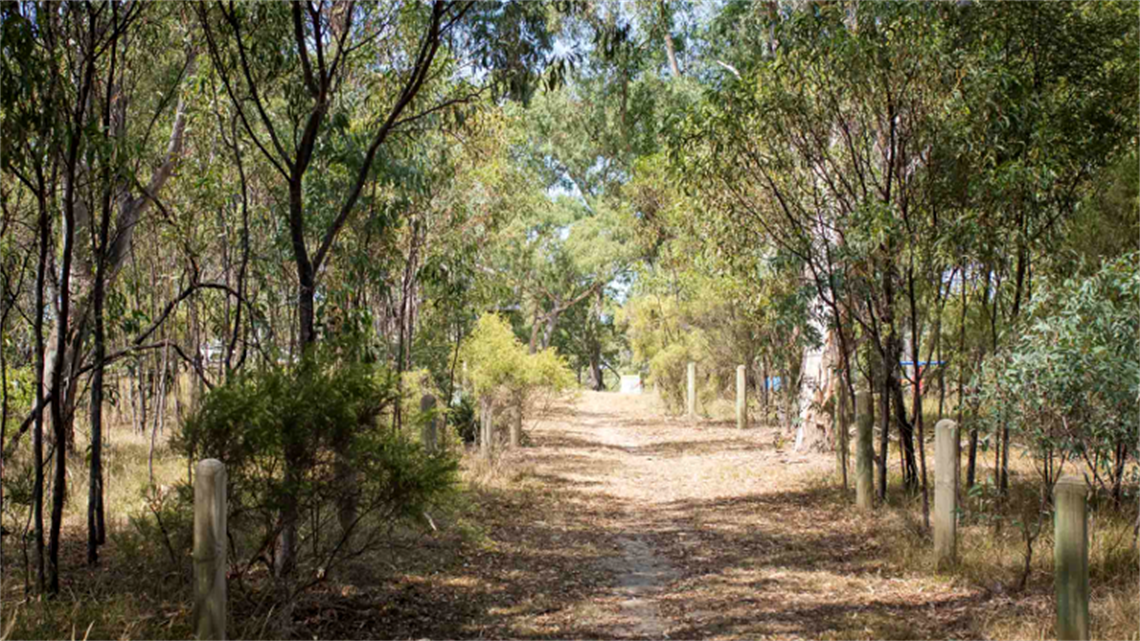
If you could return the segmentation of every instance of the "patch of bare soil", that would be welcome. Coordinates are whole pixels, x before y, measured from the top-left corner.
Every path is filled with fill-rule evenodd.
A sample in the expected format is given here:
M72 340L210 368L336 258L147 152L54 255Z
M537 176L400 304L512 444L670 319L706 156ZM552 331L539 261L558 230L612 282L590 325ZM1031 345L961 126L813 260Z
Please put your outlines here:
M876 530L874 518L860 517L841 507L850 502L829 483L832 455L795 453L777 447L776 431L765 428L738 430L732 422L695 421L663 415L651 397L587 392L573 407L564 407L529 433L530 445L504 455L490 475L473 460L466 461L472 482L468 523L479 535L459 535L456 523L443 523L440 534L393 549L389 567L404 572L381 581L363 575L353 584L348 608L343 597L329 612L314 611L296 632L309 636L412 638L935 638L984 636L978 614L993 607L977 589L957 586L948 579L893 567L887 550L894 543Z

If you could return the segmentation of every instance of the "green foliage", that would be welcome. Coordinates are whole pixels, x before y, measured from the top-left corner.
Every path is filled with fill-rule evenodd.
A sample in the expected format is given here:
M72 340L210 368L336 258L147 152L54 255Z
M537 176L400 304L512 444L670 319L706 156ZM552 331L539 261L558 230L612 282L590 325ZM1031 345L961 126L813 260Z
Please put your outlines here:
M1066 224L1064 237L1048 264L1054 273L1065 274L1073 272L1088 273L1098 269L1102 260L1120 256L1136 249L1136 240L1140 235L1140 170L1140 155L1134 148L1130 153L1124 154L1099 174L1092 191L1079 206L1074 215Z
M376 366L338 360L328 351L316 351L293 367L269 367L240 375L206 395L199 410L187 420L176 446L193 459L212 457L225 463L229 482L230 529L235 541L234 560L240 570L274 553L270 544L279 532L281 511L293 499L302 518L298 536L311 542L298 546L298 566L312 574L375 545L397 520L419 519L427 508L455 488L457 462L447 454L427 455L420 445L379 424L377 419L397 401L391 375ZM339 516L339 529L332 525Z
M735 289L732 278L702 279L703 287L695 288L685 300L668 294L646 293L631 298L622 311L634 362L648 368L647 383L652 384L670 410L680 412L685 408L687 388L687 363L697 363L697 391L699 407L708 408L718 399L734 399L737 365L747 365L751 381L759 378L766 364L768 376L794 378L808 333L792 333L783 326L785 322L795 322L792 317L803 318L801 307L783 308L778 300L754 310L749 308L748 292ZM790 388L785 386L778 395L784 395Z
M471 398L467 396L463 396L458 403L451 407L447 416L449 425L453 427L455 432L464 443L475 443L478 428L475 408Z
M990 358L978 382L979 419L993 431L1007 425L1021 435L1050 481L1060 472L1052 469L1053 459L1083 462L1089 479L1119 498L1128 460L1137 461L1136 425L1140 424L1140 409L1135 401L1140 394L1140 360L1137 350L1140 322L1135 305L1140 298L1140 252L1106 262L1091 278L1072 278L1050 288L1035 300L1025 330L1012 346Z
M4 396L7 409L9 413L9 420L22 418L31 408L35 400L34 373L34 368L30 366L11 368L6 373L6 379L7 385L6 389L0 391Z
M462 348L462 357L467 364L470 389L477 398L490 399L497 407L510 403L520 407L530 407L542 394L557 395L570 390L575 384L575 378L563 359L552 348L530 354L513 332L509 324L500 315L489 313L482 315Z
M443 405L445 400L436 385L430 371L424 367L410 371L401 372L401 396L400 401L402 414L417 420L418 415L421 414L420 407L421 399L426 395L431 395L436 399L437 405Z
M527 356L525 364L525 373L521 380L525 388L544 390L553 394L563 393L573 388L576 382L564 359L553 349L546 349Z
M182 576L190 578L192 571L192 559L179 552L193 548L193 489L188 486L180 486L169 492L157 492L146 500L148 511L128 516L128 529L110 531L110 535L125 561L133 565L162 563L169 566Z
M686 400L688 361L701 362L700 373L704 375L709 344L704 331L696 326L682 332L681 326L687 319L680 316L679 304L673 297L650 295L629 300L623 311L632 350L634 362L645 363L648 367L648 376L645 383L653 386L670 409L677 412L683 411ZM701 376L702 381L707 377Z

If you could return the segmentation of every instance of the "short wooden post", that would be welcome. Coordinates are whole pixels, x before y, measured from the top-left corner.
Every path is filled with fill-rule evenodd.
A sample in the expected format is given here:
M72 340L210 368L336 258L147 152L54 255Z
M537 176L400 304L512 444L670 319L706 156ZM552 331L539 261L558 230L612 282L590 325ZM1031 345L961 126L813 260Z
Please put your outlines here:
M1089 590L1086 488L1084 480L1077 476L1064 476L1055 487L1055 541L1054 576L1057 605L1056 637L1061 641L1081 641L1089 639Z
M435 397L431 394L425 394L421 397L420 406L420 412L424 414L421 435L422 444L425 450L429 453L433 453L436 451L437 439L437 422L438 418L435 412L437 401Z
M738 429L745 429L748 423L747 410L746 366L738 365L736 373L736 420Z
M509 448L514 449L520 447L523 418L523 408L521 402L514 408L514 412L510 418L511 422L509 433Z
M193 554L195 585L194 627L198 640L226 639L226 571L227 561L226 548L227 514L226 473L224 464L215 459L204 459L197 465L194 483L194 545Z
M873 468L874 454L872 442L872 434L871 395L869 391L861 391L856 394L857 416L856 475L856 507L861 510L871 510L873 506Z
M960 464L958 424L951 419L942 419L935 426L935 490L933 524L934 532L934 546L937 568L942 569L956 564L956 529L958 478Z
M480 426L480 452L483 457L488 459L492 456L493 442L493 436L492 413L491 403L489 399L481 399Z
M687 416L693 419L696 415L696 364L690 361L687 366Z

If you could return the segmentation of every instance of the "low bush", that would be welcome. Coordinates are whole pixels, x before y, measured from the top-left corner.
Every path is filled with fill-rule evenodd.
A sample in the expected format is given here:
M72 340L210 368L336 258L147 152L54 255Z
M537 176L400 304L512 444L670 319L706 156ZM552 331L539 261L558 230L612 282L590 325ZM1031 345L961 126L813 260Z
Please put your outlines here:
M1140 252L1104 263L1095 275L1046 285L1033 302L1025 330L1011 347L989 358L976 384L979 423L991 434L1006 428L1027 447L1043 480L1045 494L1061 474L1080 469L1091 486L1110 495L1118 505L1138 478L1136 426L1140 421L1140 360L1137 349L1140 321L1135 306L1140 293Z
M468 366L467 386L486 411L501 415L509 414L519 427L526 417L534 416L553 399L559 397L576 386L576 379L563 358L552 349L545 349L531 355L514 334L508 322L495 314L484 314L463 346L462 355Z
M277 577L287 596L321 581L334 567L382 545L396 523L421 520L429 506L453 490L457 481L457 461L448 453L427 453L421 444L391 428L387 421L378 420L398 402L393 377L385 370L316 351L294 367L269 367L237 377L207 394L199 410L187 420L175 447L194 459L213 457L225 463L228 477L231 569L239 578L261 564ZM291 558L282 540L291 523L295 533Z

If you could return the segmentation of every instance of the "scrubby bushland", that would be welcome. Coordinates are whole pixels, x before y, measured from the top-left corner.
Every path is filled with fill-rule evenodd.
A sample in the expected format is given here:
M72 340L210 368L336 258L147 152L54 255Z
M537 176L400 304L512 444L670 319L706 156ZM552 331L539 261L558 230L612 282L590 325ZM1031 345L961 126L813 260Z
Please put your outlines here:
M1071 278L1047 288L1033 301L1027 326L1017 343L990 358L977 384L978 420L993 434L1008 427L1033 458L1047 491L1062 473L1080 469L1092 487L1107 492L1118 505L1123 500L1129 472L1135 485L1138 476L1136 427L1140 422L1140 408L1135 401L1140 393L1140 359L1137 351L1140 320L1136 314L1136 302L1140 294L1140 253L1133 253L1105 262L1091 278Z
M496 314L483 314L469 337L465 342L461 352L468 369L466 385L479 402L481 412L510 419L515 441L520 435L523 421L537 414L549 401L562 395L575 386L575 378L564 359L551 347L531 354L515 335L506 321Z
M622 314L632 350L632 360L648 369L648 383L654 387L670 411L684 411L687 386L687 363L696 362L698 406L708 414L719 400L726 405L734 398L737 365L746 364L749 386L756 390L748 394L760 404L760 413L767 421L771 409L786 419L794 415L795 385L786 385L776 390L765 388L765 379L797 380L803 347L810 340L818 341L818 336L805 332L793 332L786 321L798 292L773 292L771 286L749 307L728 291L744 285L732 278L698 278L688 286L685 297L645 293L631 298Z
M225 463L228 476L231 571L240 577L260 565L270 569L287 597L315 584L337 566L382 545L396 524L421 519L427 509L456 486L458 462L448 453L429 454L418 444L390 426L388 420L397 400L393 378L384 368L353 362L344 362L318 350L294 366L268 367L238 376L207 394L199 410L187 420L176 446L191 459L214 457ZM281 566L279 543L290 520L296 525L296 559L292 567Z

